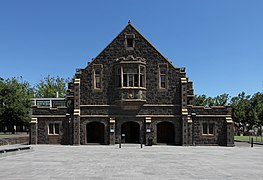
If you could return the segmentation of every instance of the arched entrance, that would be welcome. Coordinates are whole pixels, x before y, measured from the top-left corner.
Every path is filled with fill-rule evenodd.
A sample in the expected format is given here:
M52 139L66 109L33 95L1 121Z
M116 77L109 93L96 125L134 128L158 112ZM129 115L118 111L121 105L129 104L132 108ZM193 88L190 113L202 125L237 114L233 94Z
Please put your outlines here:
M157 124L157 143L163 143L170 144L174 144L175 128L173 123L167 122L161 122Z
M121 133L122 135L125 134L125 138L123 137L125 143L139 143L140 141L140 125L138 123L134 122L127 122L123 124L122 123L121 129Z
M99 122L91 122L86 125L87 142L88 143L97 143L104 144L104 124Z

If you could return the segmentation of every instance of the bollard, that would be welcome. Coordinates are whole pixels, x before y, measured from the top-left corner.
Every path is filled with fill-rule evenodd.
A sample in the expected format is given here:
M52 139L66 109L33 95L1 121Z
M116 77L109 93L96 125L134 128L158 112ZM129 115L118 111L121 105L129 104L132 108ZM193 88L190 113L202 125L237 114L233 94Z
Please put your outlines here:
M121 139L120 137L119 144L119 148L121 148Z
M141 148L143 148L143 145L141 141Z
M251 147L253 147L253 138L251 138Z

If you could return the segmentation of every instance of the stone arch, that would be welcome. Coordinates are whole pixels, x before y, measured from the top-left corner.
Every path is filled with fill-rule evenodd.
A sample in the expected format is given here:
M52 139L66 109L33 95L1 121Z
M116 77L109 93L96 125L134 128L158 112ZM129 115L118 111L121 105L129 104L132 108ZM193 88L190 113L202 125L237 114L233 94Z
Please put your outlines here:
M173 123L166 121L162 122L161 122L157 124L157 143L174 144L175 142L175 125Z
M105 144L105 124L101 122L95 121L91 122L90 122L86 124L86 143L94 143Z
M121 134L125 134L125 138L123 137L122 136L122 141L126 143L140 143L140 124L136 122L132 121L130 121L123 123L121 126Z

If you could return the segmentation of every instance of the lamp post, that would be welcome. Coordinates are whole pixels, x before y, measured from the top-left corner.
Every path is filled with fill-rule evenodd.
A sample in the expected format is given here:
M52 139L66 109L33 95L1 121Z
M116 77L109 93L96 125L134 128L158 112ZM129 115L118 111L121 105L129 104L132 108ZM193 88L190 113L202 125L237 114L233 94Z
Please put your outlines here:
M192 145L195 146L196 145L195 138L195 121L196 113L194 112L192 112L191 116L192 114Z

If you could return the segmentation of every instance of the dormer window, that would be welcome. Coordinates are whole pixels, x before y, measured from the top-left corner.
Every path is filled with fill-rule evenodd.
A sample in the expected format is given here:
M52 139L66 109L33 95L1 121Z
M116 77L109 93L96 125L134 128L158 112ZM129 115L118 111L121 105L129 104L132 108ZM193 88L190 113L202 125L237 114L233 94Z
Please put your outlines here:
M125 37L125 43L127 50L130 50L134 48L135 47L135 43L134 38L135 40L135 35L133 34L126 34Z

